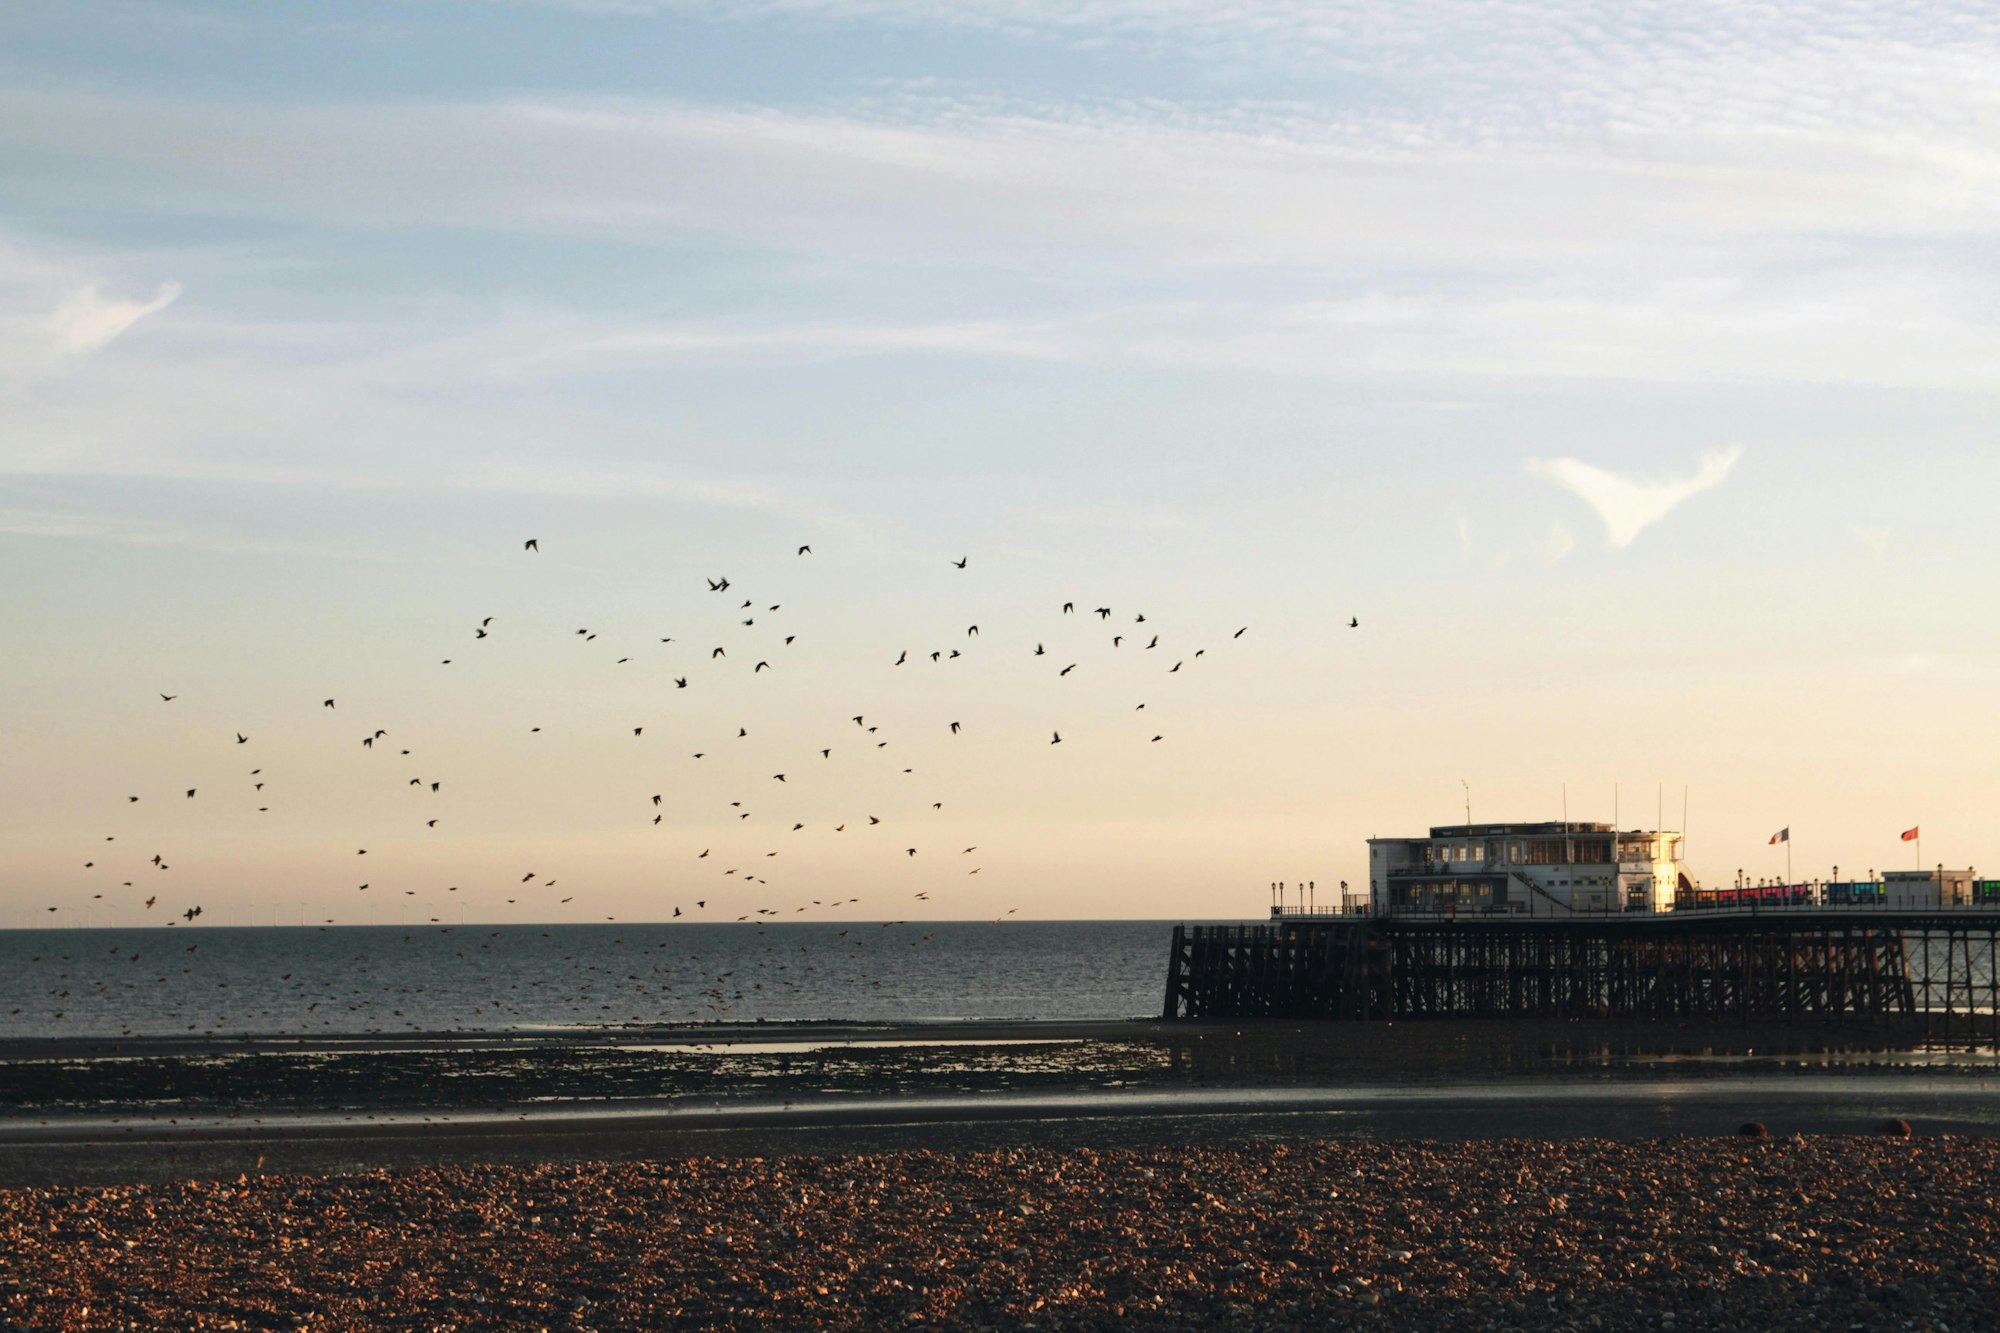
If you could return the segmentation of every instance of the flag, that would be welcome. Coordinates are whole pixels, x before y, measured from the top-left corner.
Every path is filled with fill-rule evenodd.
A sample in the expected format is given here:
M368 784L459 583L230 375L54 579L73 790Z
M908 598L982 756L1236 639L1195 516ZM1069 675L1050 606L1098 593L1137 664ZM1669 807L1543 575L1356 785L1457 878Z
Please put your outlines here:
M1769 841L1769 845L1775 845L1781 842L1789 842L1789 829L1788 827L1771 836Z
M1901 834L1901 840L1907 842L1915 841L1919 839L1920 835L1920 828L1914 827Z

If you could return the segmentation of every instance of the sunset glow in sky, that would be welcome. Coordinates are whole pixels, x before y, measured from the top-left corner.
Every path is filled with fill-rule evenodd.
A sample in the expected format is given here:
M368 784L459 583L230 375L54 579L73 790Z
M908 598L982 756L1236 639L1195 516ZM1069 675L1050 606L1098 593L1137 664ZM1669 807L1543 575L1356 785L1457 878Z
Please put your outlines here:
M1365 840L1463 819L1558 815L1679 827L1701 879L1783 874L1782 826L1801 878L1911 865L1900 831L1921 824L1925 859L2000 871L1995 405L2000 405L2000 18L1980 5L1290 4L853 0L427 0L359 6L107 3L0 7L0 926L153 921L202 903L206 920L591 920L782 913L786 918L1229 917L1261 914L1269 880L1365 880Z

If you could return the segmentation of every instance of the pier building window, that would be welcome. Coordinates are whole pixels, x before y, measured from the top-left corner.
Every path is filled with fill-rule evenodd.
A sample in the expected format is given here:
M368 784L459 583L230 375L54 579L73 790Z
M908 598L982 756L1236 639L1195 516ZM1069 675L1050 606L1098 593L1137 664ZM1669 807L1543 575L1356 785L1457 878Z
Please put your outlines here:
M1563 840L1559 838L1536 838L1525 840L1523 844L1524 863L1532 865L1550 865L1563 863Z

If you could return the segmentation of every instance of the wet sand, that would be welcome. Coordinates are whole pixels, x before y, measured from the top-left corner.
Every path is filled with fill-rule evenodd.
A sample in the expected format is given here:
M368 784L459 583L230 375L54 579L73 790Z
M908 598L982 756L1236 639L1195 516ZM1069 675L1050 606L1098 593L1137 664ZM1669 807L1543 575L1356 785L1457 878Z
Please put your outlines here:
M1988 1193L2000 1167L2000 1139L1830 1138L1328 1143L695 1157L664 1161L429 1168L330 1176L267 1175L160 1186L0 1190L0 1325L28 1331L115 1328L520 1329L762 1328L1151 1329L1358 1327L1468 1329L1983 1328L2000 1324L2000 1242Z

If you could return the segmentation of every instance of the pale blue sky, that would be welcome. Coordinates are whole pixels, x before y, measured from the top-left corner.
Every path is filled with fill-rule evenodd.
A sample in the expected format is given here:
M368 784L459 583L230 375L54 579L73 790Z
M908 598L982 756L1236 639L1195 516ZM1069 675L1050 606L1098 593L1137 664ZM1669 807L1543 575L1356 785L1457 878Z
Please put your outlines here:
M916 731L966 720L964 745L925 756L957 788L934 838L982 848L979 878L791 843L785 909L893 880L897 915L1223 915L1260 910L1269 878L1360 879L1363 838L1457 818L1466 777L1480 817L1546 818L1567 781L1574 814L1609 818L1612 790L1694 789L1691 852L1704 878L1781 871L1763 839L1790 823L1802 872L1890 864L1921 820L1929 859L1995 863L1994 447L2000 21L1977 5L1242 4L779 0L750 4L440 2L354 5L0 4L0 685L7 697L0 890L73 913L148 884L91 844L172 843L176 895L228 904L306 897L352 920L351 842L424 903L457 877L473 911L501 918L509 866L571 859L589 890L564 912L645 915L708 886L693 844L747 836L680 752L742 711L764 718L745 783L869 699ZM750 590L789 589L813 667L676 692L683 642L738 629L700 579L723 573ZM434 722L437 764L487 785L431 829L383 796L350 731L298 706L347 692L391 730ZM1053 610L1067 597L1149 612L1201 659L1170 683ZM910 797L892 768L785 785L788 826ZM326 785L238 811L236 733L256 730ZM888 675L883 658L936 646L970 614L987 623L961 677ZM546 655L591 624L630 637L633 663ZM1086 664L1054 694L1031 644L1062 635ZM517 744L530 712L575 747L554 770ZM684 767L612 744L644 712ZM469 674L472 622L517 624ZM1710 484L1650 503L1619 488L1697 478ZM123 800L141 781L218 805ZM1137 701L1168 739L1125 736Z

